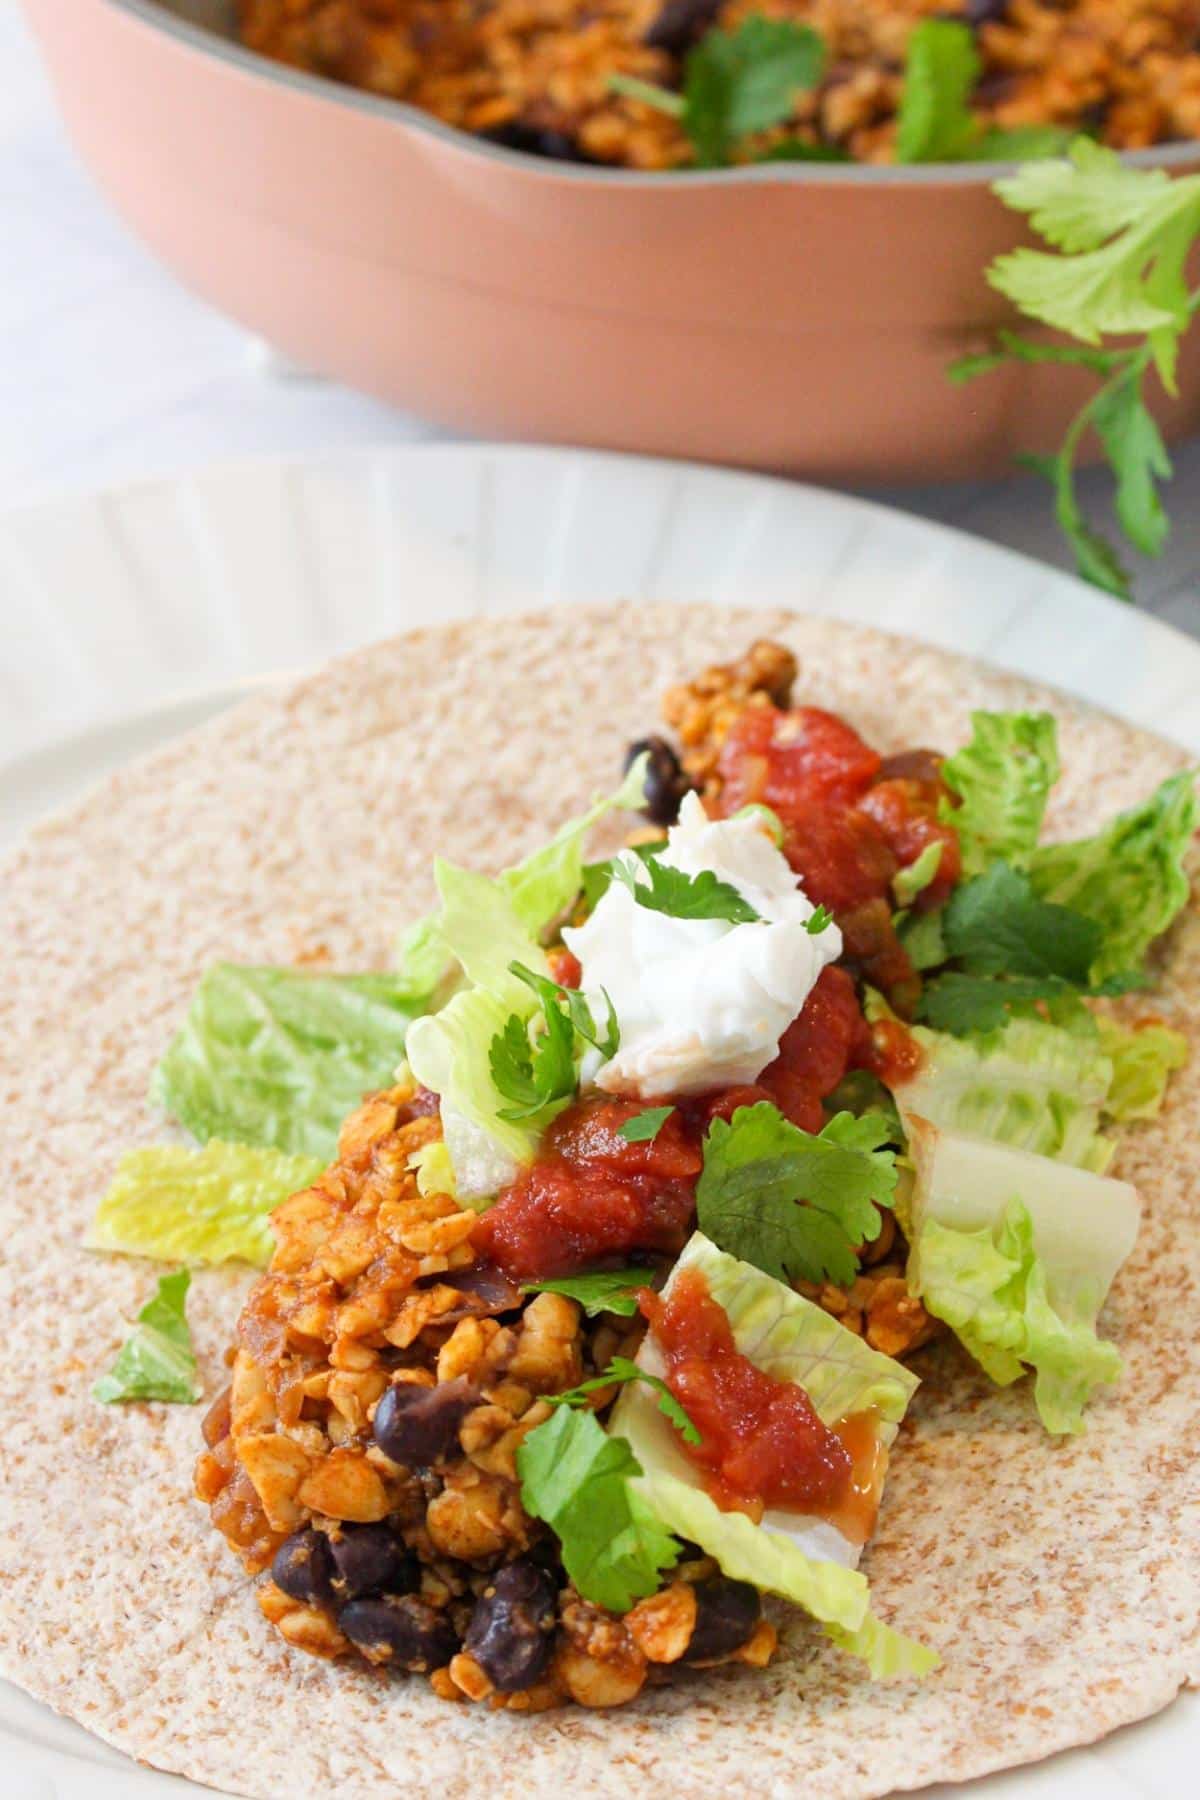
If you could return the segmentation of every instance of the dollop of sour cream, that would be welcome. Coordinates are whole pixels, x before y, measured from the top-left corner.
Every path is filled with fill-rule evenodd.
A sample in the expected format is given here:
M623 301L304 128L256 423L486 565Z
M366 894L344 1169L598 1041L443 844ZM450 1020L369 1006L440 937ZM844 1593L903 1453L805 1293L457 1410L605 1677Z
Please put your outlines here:
M582 986L598 1017L606 1017L601 989L610 997L621 1030L616 1056L582 1072L604 1091L640 1097L695 1094L721 1087L752 1083L777 1055L781 1035L799 1012L824 968L842 953L842 934L832 922L815 935L807 927L815 909L758 817L710 820L696 794L687 795L660 861L694 876L707 869L735 888L760 916L761 922L734 924L727 920L675 918L641 906L622 882L612 881L584 925L563 931L564 941L582 965ZM620 853L636 874L643 869L633 852Z

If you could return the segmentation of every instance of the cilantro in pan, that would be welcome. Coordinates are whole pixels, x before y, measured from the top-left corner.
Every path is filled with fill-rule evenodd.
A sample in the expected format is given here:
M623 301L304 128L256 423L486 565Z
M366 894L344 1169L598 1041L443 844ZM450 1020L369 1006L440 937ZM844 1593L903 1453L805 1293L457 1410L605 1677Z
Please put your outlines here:
M994 351L960 360L951 370L952 379L965 381L1011 362L1067 364L1091 371L1097 388L1076 414L1054 456L1025 459L1052 484L1058 520L1083 578L1122 598L1132 598L1131 578L1114 544L1085 517L1076 490L1077 459L1091 434L1097 439L1116 480L1115 513L1120 532L1133 548L1150 557L1161 554L1170 528L1158 488L1171 475L1171 462L1147 401L1153 377L1173 396L1179 344L1200 306L1200 291L1189 290L1186 266L1200 234L1200 174L1171 179L1163 170L1131 169L1115 152L1080 138L1065 158L1029 164L996 184L995 192L1013 209L1026 215L1049 249L1021 248L997 259L987 279L1029 318L1073 337L1070 345L1032 340L1011 331L1001 333ZM1109 348L1104 340L1133 336L1143 341Z
M524 1292L545 1291L557 1293L577 1301L590 1318L606 1312L631 1318L637 1311L636 1293L638 1289L652 1285L655 1271L648 1268L631 1267L622 1270L598 1272L532 1281L524 1285Z
M645 861L644 868L649 879L644 880L620 858L615 861L612 874L627 887L639 905L668 916L687 919L718 919L737 924L761 922L761 916L733 885L718 878L710 868L693 876L663 863L656 858Z
M111 1367L93 1386L93 1397L104 1403L154 1400L192 1404L201 1397L185 1310L185 1300L191 1278L186 1268L159 1279L155 1293L138 1314L133 1327Z
M523 1506L531 1516L545 1520L560 1541L564 1568L582 1597L619 1614L660 1587L662 1571L674 1565L682 1553L682 1543L661 1525L631 1483L643 1470L625 1439L607 1435L591 1413L559 1405L548 1419L528 1433L516 1454Z
M796 1279L850 1283L857 1269L856 1248L876 1238L882 1227L880 1208L890 1207L896 1182L891 1123L879 1114L836 1114L816 1136L805 1132L787 1120L769 1101L738 1109L730 1122L715 1118L705 1141L703 1170L697 1188L698 1228L723 1250L784 1282Z
M697 1446L701 1441L700 1433L682 1405L662 1378L643 1370L630 1358L615 1356L601 1374L565 1392L543 1397L553 1404L587 1408L591 1396L610 1388L638 1381L654 1390L657 1405L666 1418L676 1427L686 1442Z
M681 94L619 73L610 77L610 88L677 118L694 147L696 162L703 168L729 165L742 140L782 124L794 114L796 95L818 85L825 63L825 46L816 31L789 21L750 16L733 30L710 30L686 57ZM796 142L783 145L768 153L770 159L839 159L838 150Z
M900 163L938 163L1043 157L1063 150L1070 135L1054 126L1030 126L1011 130L988 126L971 111L970 103L983 67L970 27L959 21L932 17L919 23L909 38L902 95L897 117L896 156Z
M660 1107L648 1109L627 1120L617 1128L617 1134L626 1141L632 1143L654 1141L666 1120L675 1109L671 1104Z

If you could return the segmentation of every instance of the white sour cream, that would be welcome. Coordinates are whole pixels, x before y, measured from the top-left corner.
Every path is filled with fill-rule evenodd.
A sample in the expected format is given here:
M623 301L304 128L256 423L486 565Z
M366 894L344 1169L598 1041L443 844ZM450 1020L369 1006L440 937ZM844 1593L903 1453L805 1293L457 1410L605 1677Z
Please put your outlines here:
M674 918L640 906L623 883L613 880L584 925L563 932L564 941L582 965L582 986L599 1018L605 1016L601 988L611 997L622 1039L615 1058L583 1072L605 1091L642 1097L693 1094L753 1082L776 1056L782 1034L799 1012L824 968L842 953L841 933L832 923L815 935L806 928L814 910L781 852L754 816L711 821L696 794L687 795L660 861L694 876L707 869L737 889L763 921L737 925L725 920ZM630 851L621 855L644 878L641 862Z

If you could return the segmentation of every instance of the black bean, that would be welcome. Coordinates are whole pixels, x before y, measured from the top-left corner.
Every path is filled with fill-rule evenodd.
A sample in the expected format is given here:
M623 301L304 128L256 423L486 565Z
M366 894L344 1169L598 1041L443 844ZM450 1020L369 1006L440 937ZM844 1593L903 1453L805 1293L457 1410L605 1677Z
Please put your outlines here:
M356 1599L342 1609L338 1622L341 1629L369 1661L423 1674L446 1665L457 1652L460 1640L448 1618L423 1600L411 1595Z
M624 766L627 771L637 757L645 753L648 759L646 773L644 814L655 823L668 826L676 821L682 799L693 785L683 769L675 751L664 738L651 736L630 745L626 753Z
M573 139L560 131L538 127L514 120L480 133L488 141L546 159L582 163L593 161Z
M463 1647L477 1661L499 1692L514 1692L530 1687L542 1676L550 1660L557 1608L557 1584L552 1575L528 1559L507 1564L496 1575L475 1606Z
M478 1392L464 1377L429 1388L408 1382L391 1386L379 1400L372 1425L376 1443L393 1462L410 1467L427 1467L445 1459L457 1443L457 1433L463 1418L481 1400Z
M338 1602L349 1602L371 1593L405 1594L413 1592L420 1586L419 1566L398 1535L383 1522L344 1527L339 1534L328 1539L332 1569L331 1584Z
M999 21L1006 15L1009 0L966 0L963 17L973 29L978 29L985 24Z
M748 1583L719 1576L694 1587L698 1614L683 1661L688 1663L715 1660L729 1655L748 1641L759 1621L761 1610L761 1599L758 1590Z
M683 56L713 23L723 0L667 0L641 40L648 47L661 50L673 56Z
M277 1551L272 1563L271 1576L274 1584L290 1597L304 1604L329 1609L335 1604L331 1582L333 1565L327 1536L309 1527L291 1535Z
M446 1324L464 1316L494 1316L517 1309L522 1305L524 1297L521 1288L496 1267L485 1263L462 1270L433 1275L425 1284L452 1287L464 1296L464 1306L439 1315L438 1324Z

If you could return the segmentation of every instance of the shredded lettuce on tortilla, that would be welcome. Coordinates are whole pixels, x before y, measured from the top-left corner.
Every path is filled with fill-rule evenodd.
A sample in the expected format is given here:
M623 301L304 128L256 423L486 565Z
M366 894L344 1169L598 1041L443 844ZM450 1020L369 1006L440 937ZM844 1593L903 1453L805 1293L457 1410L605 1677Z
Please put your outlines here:
M1115 1347L1097 1336L1096 1319L1114 1278L1136 1240L1140 1209L1136 1192L1129 1184L984 1140L939 1130L924 1119L909 1120L915 1181L905 1214L910 1244L909 1285L931 1314L944 1320L992 1379L1005 1386L1029 1369L1035 1373L1034 1401L1045 1428L1055 1434L1082 1432L1084 1408L1096 1387L1116 1381L1122 1364Z
M1168 928L1188 900L1189 882L1183 863L1197 828L1198 806L1194 772L1183 771L1165 780L1147 800L1119 814L1103 831L1082 840L1038 847L1028 858L1028 871L1036 894L1044 900L1071 908L1096 922L1103 930L1102 948L1090 967L1093 984L1140 969L1151 946Z
M1051 789L1059 774L1056 722L1052 714L1042 713L976 711L971 714L972 739L942 764L942 778L958 798L958 804L944 807L942 818L953 824L959 836L965 877L977 876L992 860L1001 859L1021 867L1036 847Z
M280 967L258 967L221 962L206 970L183 1024L158 1065L152 1081L151 1098L203 1144L212 1138L330 1159L342 1123L367 1092L388 1085L404 1053L408 1026L433 996L416 994L402 978L386 973L338 974Z
M140 1311L110 1370L93 1384L93 1397L104 1403L154 1400L181 1403L195 1403L201 1394L185 1311L185 1300L190 1282L190 1271L183 1269L159 1279L154 1295Z
M1107 1015L1096 1016L1099 1043L1112 1064L1112 1078L1103 1111L1117 1123L1159 1116L1171 1074L1185 1066L1190 1054L1186 1037L1156 1020L1127 1025Z
M84 1242L88 1248L191 1263L217 1263L237 1258L258 1267L265 1267L275 1246L268 1214L285 1199L309 1185L323 1169L322 1159L254 1148L213 1139L200 1150L180 1145L156 1145L127 1151L121 1158L113 1181L100 1202Z
M638 759L617 791L562 828L547 846L493 879L439 860L435 873L442 906L433 923L422 929L437 940L465 983L440 1011L415 1022L408 1034L408 1058L416 1079L440 1097L444 1137L455 1172L457 1195L464 1204L481 1207L532 1157L543 1130L566 1100L554 1102L529 1119L515 1121L503 1116L510 1106L495 1087L490 1060L491 1045L512 1016L527 1022L540 1004L535 990L510 973L513 961L543 977L550 973L540 936L578 896L582 880L583 842L590 827L612 807L634 808L644 796L645 758Z
M759 1524L740 1511L722 1511L704 1489L699 1472L683 1451L677 1433L641 1383L625 1386L608 1424L611 1435L626 1440L643 1472L631 1480L635 1491L666 1529L710 1554L727 1575L786 1598L811 1614L843 1649L865 1660L875 1677L922 1676L938 1664L937 1654L892 1630L870 1614L868 1581L854 1566L859 1552L828 1521L769 1509ZM726 1254L697 1232L681 1255L675 1271L693 1268L703 1273L712 1297L727 1311L737 1347L768 1373L803 1385L823 1422L831 1425L854 1412L873 1412L880 1441L890 1445L918 1380L910 1370L871 1348L824 1311L772 1277ZM652 1373L662 1372L653 1337L645 1339L637 1361Z

